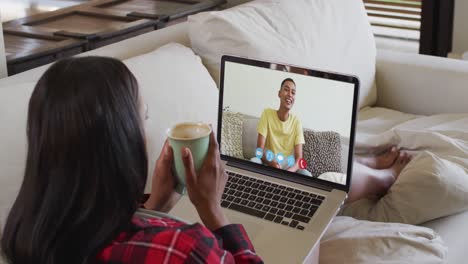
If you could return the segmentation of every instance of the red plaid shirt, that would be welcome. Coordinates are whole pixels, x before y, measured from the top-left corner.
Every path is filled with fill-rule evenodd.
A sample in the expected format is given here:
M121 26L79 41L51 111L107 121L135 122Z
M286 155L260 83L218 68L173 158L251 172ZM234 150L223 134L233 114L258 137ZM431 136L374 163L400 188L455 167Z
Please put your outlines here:
M97 256L99 262L110 263L263 263L260 257L256 255L255 251L242 225L228 225L212 232L200 224L189 225L172 219L164 218L142 218L134 215L131 227L128 231L120 233L118 237Z

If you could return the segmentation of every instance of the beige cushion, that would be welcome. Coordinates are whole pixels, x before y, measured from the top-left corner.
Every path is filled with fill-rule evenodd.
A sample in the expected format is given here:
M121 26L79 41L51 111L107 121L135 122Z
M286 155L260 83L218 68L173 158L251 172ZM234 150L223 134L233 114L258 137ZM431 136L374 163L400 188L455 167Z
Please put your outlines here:
M194 51L201 56L215 80L219 81L220 62L222 54L228 54L270 61L287 63L306 67L346 73L359 76L361 86L360 95L360 108L375 103L377 94L374 83L376 50L374 39L362 0L293 0L265 0L255 1L219 12L205 12L189 17L189 35Z
M12 205L17 195L23 179L27 148L26 129L28 106L30 97L36 83L29 83L0 87L0 122L2 126L0 134L0 210L0 228L5 224L5 220Z
M321 240L320 247L320 264L326 264L345 263L349 264L376 263L386 264L405 263L417 264L438 263L445 263L447 256L448 248L438 234L428 228L396 223L382 223L365 221L361 221L348 217L336 217L326 232Z

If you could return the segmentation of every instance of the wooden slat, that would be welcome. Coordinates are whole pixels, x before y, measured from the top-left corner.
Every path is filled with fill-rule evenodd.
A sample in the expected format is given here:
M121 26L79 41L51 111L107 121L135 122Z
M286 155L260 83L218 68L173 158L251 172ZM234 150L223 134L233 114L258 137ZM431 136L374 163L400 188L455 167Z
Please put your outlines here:
M401 26L386 24L382 23L372 22L371 25L373 26L377 26L391 28L401 29L408 30L418 30L421 28L414 26Z
M371 4L384 5L388 6L403 7L408 7L412 8L416 7L421 6L421 0L417 0L413 1L406 0L405 3L388 2L384 1L372 0L362 0L365 2L363 3ZM409 2L414 2L412 3Z
M390 15L382 14L368 13L368 16L376 17L387 18L403 20L410 21L420 21L420 18L406 17L407 16Z
M405 0L397 1L375 0L363 0L368 15L372 26L375 27L379 27L379 29L375 28L375 35L384 35L388 37L400 37L400 33L397 33L398 30L402 30L401 35L405 36L410 32L420 32L420 24L422 15L422 0ZM390 29L398 29L396 31Z
M386 7L382 7L370 6L366 5L366 10L371 11L387 12L391 13L395 13L411 15L421 15L421 10L406 10L391 8Z
M371 1L383 3L388 3L398 5L404 4L417 5L421 3L422 3L423 0L364 0L364 2L371 2Z

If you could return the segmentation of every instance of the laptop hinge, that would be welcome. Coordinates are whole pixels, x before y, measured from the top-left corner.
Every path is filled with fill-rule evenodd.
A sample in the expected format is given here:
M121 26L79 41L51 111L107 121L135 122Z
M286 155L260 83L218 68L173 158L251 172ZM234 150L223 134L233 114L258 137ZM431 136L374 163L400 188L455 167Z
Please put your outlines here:
M315 182L297 177L291 177L291 176L284 173L281 173L281 171L271 170L267 170L250 166L247 165L240 162L233 161L229 161L226 165L230 166L244 170L276 178L283 180L300 184L320 189L326 191L330 192L334 189L330 186L326 186L326 185Z

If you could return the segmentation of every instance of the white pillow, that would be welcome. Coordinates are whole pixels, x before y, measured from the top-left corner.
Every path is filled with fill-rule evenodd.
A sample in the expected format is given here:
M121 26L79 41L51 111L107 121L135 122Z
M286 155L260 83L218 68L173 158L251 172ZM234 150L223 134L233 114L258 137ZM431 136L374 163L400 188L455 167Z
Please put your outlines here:
M437 156L431 152L425 151L415 157L403 170L397 180L386 195L379 200L363 199L355 202L345 207L342 212L342 215L373 221L392 222L397 222L411 224L421 224L427 221L468 210L468 158L442 155Z
M377 95L374 83L376 52L375 42L362 0L264 0L251 2L222 11L217 11L202 13L189 17L189 35L194 51L201 56L215 80L219 83L219 74L221 55L228 54L271 61L283 62L296 65L357 75L360 80L361 87L359 108L375 104Z
M192 50L180 44L172 43L159 48L152 52L128 59L123 61L136 77L138 81L143 100L148 106L149 120L145 121L146 127L147 146L149 158L149 174L146 192L150 191L151 177L155 162L159 155L166 136L166 129L179 122L190 121L199 121L211 123L215 131L217 131L218 93L215 83L202 63L200 58L194 54Z
M5 86L0 87L0 122L1 126L0 139L0 229L5 223L6 218L13 203L17 195L23 179L27 148L26 128L28 107L30 97L36 83L21 83L21 84Z
M349 264L358 263L419 263L423 264L430 263L445 263L447 257L448 249L438 234L428 228L396 223L382 223L357 220L349 217L336 217L322 238L320 245L320 264L333 263L345 263Z

